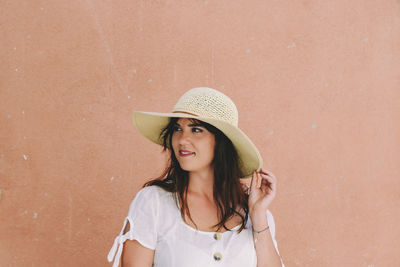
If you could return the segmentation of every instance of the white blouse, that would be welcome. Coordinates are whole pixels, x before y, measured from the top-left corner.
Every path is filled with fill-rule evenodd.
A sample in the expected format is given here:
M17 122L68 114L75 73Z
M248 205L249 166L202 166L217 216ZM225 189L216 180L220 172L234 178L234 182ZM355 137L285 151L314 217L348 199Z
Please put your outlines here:
M194 229L183 221L179 210L176 204L172 193L168 192L157 186L149 186L140 190L136 195L130 206L128 215L125 220L120 234L116 237L113 245L108 255L108 261L111 262L115 256L113 267L118 267L123 248L123 243L127 240L136 240L145 247L155 251L153 267L197 267L218 266L241 267L245 266L252 267L257 267L257 260L251 228L251 223L249 219L246 228L239 233L235 230L240 229L240 224L228 231L222 233L206 232ZM276 250L279 254L277 243L275 239L275 226L273 217L271 213L267 210L267 217L270 231ZM130 225L130 230L123 235L123 232L128 222Z

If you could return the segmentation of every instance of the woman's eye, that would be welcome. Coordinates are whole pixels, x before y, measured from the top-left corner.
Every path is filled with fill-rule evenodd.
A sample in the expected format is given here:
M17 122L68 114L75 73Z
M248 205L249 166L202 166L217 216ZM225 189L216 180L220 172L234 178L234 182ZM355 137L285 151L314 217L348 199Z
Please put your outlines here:
M180 128L181 127L175 126L173 129L174 132L179 131L183 130Z
M203 131L203 130L199 128L195 128L197 127L193 128L192 127L192 131L196 133L204 132Z

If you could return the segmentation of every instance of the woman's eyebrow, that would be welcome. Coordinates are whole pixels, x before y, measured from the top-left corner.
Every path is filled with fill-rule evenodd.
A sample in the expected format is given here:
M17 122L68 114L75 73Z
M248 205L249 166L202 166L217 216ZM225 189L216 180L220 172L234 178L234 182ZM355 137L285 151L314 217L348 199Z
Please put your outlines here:
M203 127L201 124L197 123L193 123L188 125L190 127Z
M187 126L192 127L205 127L200 124L201 123L194 122L190 124ZM176 122L174 125L175 126L181 127L181 125L180 124Z

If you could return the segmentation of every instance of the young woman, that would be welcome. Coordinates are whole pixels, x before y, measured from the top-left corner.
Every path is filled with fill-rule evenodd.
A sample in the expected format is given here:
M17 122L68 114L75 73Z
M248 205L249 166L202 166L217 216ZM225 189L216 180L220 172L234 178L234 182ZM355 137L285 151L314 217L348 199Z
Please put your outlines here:
M134 122L138 130L148 139L163 146L164 150L170 152L170 159L168 167L160 177L147 183L137 194L131 204L121 232L116 238L108 256L110 262L115 258L113 267L117 267L122 256L122 267L205 267L209 266L246 267L283 266L276 243L274 219L268 208L276 193L276 178L272 173L262 168L262 159L257 149L247 136L238 128L238 115L236 107L230 98L220 92L210 88L201 87L189 90L178 101L171 113L134 112ZM252 176L250 186L243 186L239 178Z

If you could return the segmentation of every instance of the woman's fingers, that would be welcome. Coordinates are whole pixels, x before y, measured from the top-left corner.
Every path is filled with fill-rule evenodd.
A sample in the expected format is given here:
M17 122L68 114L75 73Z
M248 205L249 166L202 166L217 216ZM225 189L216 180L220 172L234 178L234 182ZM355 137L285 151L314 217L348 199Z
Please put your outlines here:
M260 173L264 173L263 174L271 176L276 182L276 177L275 176L272 172L267 170L263 168L261 168Z
M259 187L257 188L261 188L263 183L263 176L262 178L261 173L258 173L259 181Z
M274 198L276 194L276 179L274 175L269 171L265 169L262 169L258 172L254 171L252 175L251 183L250 183L249 206L250 210L256 206L258 210L259 209L267 209L271 202Z
M261 168L259 172L254 171L252 177L250 185L250 190L261 189L263 190L267 188L270 190L275 191L276 189L276 179L275 175L271 172L263 168Z
M274 174L273 176L273 173L264 169L261 169L260 174L263 179L263 184L269 188L270 189L274 191L276 190L276 178Z
M256 189L257 187L257 176L255 171L254 170L252 177L250 186L250 190L252 191Z
M273 180L272 177L268 176L264 174L261 174L262 178L262 181L263 185L267 186L270 189L272 189L273 184L275 184L274 178Z

